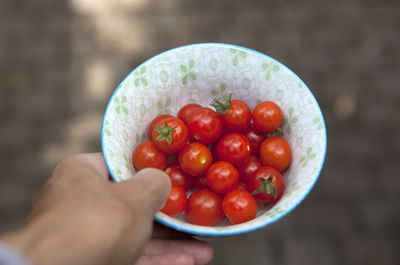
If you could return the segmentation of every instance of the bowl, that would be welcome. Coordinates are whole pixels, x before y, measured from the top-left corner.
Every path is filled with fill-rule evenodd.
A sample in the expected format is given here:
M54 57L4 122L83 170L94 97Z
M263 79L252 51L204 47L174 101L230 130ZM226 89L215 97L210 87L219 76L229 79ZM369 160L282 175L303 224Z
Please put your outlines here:
M155 220L171 228L196 235L211 236L224 236L245 233L264 227L280 219L298 206L310 192L319 176L325 159L327 140L324 119L316 99L306 85L294 72L278 61L262 53L246 48L228 44L216 43L199 43L172 49L155 56L138 66L125 78L112 95L105 112L102 128L102 151L112 179L117 182L134 176L135 170L132 164L132 154L135 146L147 139L147 127L152 119L160 114L171 114L176 115L181 107L189 103L196 103L207 107L213 99L225 97L232 92L233 97L245 101L252 110L260 101L271 100L281 107L283 114L282 128L286 139L291 146L293 158L290 167L284 172L285 190L281 199L273 204L260 204L256 219L233 226L225 219L215 226L208 227L191 224L186 221L184 215L172 218L160 212L156 213Z

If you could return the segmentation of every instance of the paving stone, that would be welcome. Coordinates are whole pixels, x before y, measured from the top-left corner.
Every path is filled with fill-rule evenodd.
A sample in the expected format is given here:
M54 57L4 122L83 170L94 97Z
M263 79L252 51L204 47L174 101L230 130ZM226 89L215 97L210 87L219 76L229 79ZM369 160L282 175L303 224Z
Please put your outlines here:
M399 264L400 213L398 205L400 192L399 171L400 143L398 118L400 114L400 92L399 85L400 53L398 47L400 40L400 1L392 0L287 1L239 0L202 1L186 0L145 1L142 7L121 8L110 9L107 18L93 12L80 12L73 8L70 1L36 0L2 0L0 4L0 165L2 172L0 183L0 234L21 225L30 208L33 199L49 175L54 164L49 162L49 145L65 152L96 151L100 149L98 133L71 148L70 127L84 113L103 114L107 101L114 89L135 66L162 51L181 45L197 42L225 42L245 46L265 53L279 60L295 71L306 82L317 99L323 112L328 130L328 151L325 167L314 189L301 205L278 222L253 233L234 237L209 239L215 248L215 264L349 264ZM95 60L105 60L110 70L110 87L104 93L104 102L88 97L84 74L85 68ZM140 32L121 48L116 41L125 40L115 35L111 43L104 32L104 25L114 29L116 16L119 22ZM349 115L343 117L338 110L339 100L349 98L354 108Z

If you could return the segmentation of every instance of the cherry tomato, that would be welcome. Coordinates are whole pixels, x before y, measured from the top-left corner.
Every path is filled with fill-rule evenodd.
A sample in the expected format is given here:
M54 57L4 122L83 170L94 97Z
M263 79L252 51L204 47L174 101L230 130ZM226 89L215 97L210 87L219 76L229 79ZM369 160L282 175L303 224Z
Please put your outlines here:
M216 142L220 137L222 133L223 127L222 120L216 112L209 108L204 108L204 107L194 111L190 116L187 123L191 140L204 144L208 145Z
M210 150L204 145L200 143L190 143L183 148L179 153L178 157L178 161L181 168L186 172L192 175L197 176L201 176L205 174L209 167L212 163L212 155Z
M151 141L152 137L152 132L154 128L154 124L155 125L160 121L166 118L173 117L172 115L162 114L164 115L160 115L153 119L150 124L148 128L148 137Z
M207 226L211 226L217 224L222 218L224 214L222 208L222 198L216 193L208 189L203 189L195 192L189 197L186 208L186 217L189 222L193 224Z
M153 125L154 129L152 132L152 139L156 146L162 151L166 153L171 154L179 152L187 143L189 137L188 130L184 122L178 118L174 117L168 117Z
M134 165L137 170L139 170L150 167L159 169L164 170L167 164L168 156L159 150L152 141L145 141L138 145L135 149L132 155L132 160Z
M264 134L256 129L252 126L248 127L243 133L249 140L252 154L257 155L259 155L259 151L262 141L266 139L265 138Z
M212 164L209 168L206 175L208 186L214 191L221 194L224 194L236 188L239 182L239 174L236 168L231 164L227 162L223 161L219 161Z
M244 164L249 158L251 153L249 140L242 134L238 133L229 133L221 138L217 146L217 153L219 159L230 163L236 166L240 166Z
M253 123L256 129L257 129L262 132L271 132L277 129L280 125L282 121L282 113L280 107L276 104L270 101L265 101L260 103L254 108L253 113Z
M193 186L192 186L193 188L198 190L200 189L204 189L208 188L207 180L206 177L195 177L193 182Z
M222 119L224 128L225 128L229 131L237 131L235 132L243 131L249 127L251 120L252 116L251 111L247 104L240 100L235 99L231 101L231 93L228 98L224 103L216 99L210 104L215 108L217 113L221 114Z
M165 171L170 178L172 183L175 183L183 187L186 191L190 189L192 187L193 183L193 177L181 169L178 163L171 163L173 164L169 164L165 170Z
M239 173L239 177L241 181L247 181L250 176L257 170L261 167L262 167L262 164L260 160L257 156L250 156L247 162L241 166L237 168Z
M284 181L282 176L279 171L271 167L264 166L260 168L255 172L251 175L247 183L248 185L248 190L252 193L255 198L261 201L266 202L271 202L279 200L283 193L284 189Z
M183 187L177 184L173 183L171 187L171 190L166 202L162 209L160 211L172 217L176 216L181 213L185 209L187 201L187 196L186 192L183 188Z
M203 107L198 104L188 104L184 106L179 110L177 117L184 121L186 123L187 123L190 116L194 111Z
M257 203L254 197L248 191L241 189L236 189L231 191L224 196L222 204L223 210L225 214L228 218L232 224L239 224L251 220L255 218L257 214Z
M272 167L278 170L278 171L282 171L286 169L289 165L291 161L292 156L290 146L284 138L276 136L273 136L263 141L260 148L260 158L263 165Z

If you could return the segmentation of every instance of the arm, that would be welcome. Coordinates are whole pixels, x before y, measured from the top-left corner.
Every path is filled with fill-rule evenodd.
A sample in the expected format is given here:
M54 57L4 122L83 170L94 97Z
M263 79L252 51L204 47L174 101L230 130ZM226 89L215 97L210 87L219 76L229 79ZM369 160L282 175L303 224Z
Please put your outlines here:
M170 181L167 175L157 169L146 169L137 173L134 178L117 183L108 182L108 172L101 154L85 154L75 156L62 161L57 165L48 181L43 188L34 204L25 226L19 230L5 235L0 239L21 253L34 264L40 265L55 264L61 265L78 264L98 265L103 264L111 265L138 264L148 264L155 263L155 259L164 256L163 264L167 264L168 257L183 259L182 264L205 263L210 261L212 254L212 250L207 244L190 240L168 241L158 239L148 241L151 235L154 215L163 205L168 195L170 188Z

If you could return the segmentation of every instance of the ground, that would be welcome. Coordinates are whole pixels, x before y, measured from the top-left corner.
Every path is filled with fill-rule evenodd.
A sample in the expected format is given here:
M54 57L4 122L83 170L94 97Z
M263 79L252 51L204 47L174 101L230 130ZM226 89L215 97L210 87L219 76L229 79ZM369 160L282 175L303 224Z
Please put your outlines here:
M274 57L299 74L312 91L320 105L326 121L328 136L328 151L325 166L315 188L300 206L281 220L263 229L244 235L224 238L208 239L216 248L214 264L294 264L298 265L331 264L399 264L400 214L400 162L400 140L398 136L400 107L400 49L400 2L387 0L292 1L232 0L209 1L181 0L93 1L85 0L54 1L50 0L1 0L0 6L0 164L2 171L0 182L0 233L21 225L36 195L58 160L73 153L100 151L101 119L108 100L118 83L141 62L162 51L185 44L201 42L223 42L249 47Z

